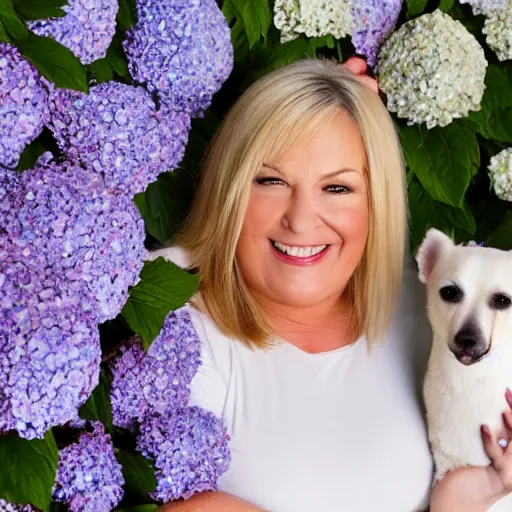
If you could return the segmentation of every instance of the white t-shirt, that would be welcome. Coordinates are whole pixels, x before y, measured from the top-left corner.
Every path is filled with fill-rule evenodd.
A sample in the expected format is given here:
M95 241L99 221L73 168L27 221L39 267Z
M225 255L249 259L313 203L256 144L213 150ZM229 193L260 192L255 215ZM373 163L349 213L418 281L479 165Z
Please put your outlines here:
M229 471L219 479L219 489L237 496L271 512L410 512L427 509L433 470L421 398L421 386L430 348L431 334L425 311L424 292L411 266L406 271L401 301L386 340L369 353L364 336L352 345L325 353L309 354L285 341L268 350L251 350L240 342L223 335L209 317L189 307L193 322L202 341L202 364L192 382L190 404L200 406L223 418L230 436L231 464Z

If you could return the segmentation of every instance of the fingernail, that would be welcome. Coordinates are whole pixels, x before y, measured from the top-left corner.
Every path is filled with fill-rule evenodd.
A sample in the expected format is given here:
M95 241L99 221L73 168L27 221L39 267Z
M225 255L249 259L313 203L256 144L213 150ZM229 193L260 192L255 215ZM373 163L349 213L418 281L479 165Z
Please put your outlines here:
M491 433L489 428L487 425L483 425L482 424L481 429L482 434L488 438L491 438Z
M512 391L508 388L506 388L505 396L508 403L512 408Z

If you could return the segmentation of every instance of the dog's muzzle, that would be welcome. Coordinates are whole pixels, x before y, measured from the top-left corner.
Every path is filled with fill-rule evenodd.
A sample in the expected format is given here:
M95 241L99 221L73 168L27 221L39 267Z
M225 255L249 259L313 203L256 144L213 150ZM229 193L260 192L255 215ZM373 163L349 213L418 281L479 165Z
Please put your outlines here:
M472 324L466 324L458 331L449 347L459 362L465 365L471 365L477 362L485 356L489 352L490 347L483 335L478 327Z

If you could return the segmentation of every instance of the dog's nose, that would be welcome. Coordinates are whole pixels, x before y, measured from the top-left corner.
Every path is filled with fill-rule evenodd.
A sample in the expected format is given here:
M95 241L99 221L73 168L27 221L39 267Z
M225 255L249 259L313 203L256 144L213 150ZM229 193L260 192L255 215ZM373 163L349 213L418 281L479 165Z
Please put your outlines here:
M478 327L472 323L467 323L455 334L452 345L450 343L450 349L461 363L465 365L471 365L481 358L488 351L487 343Z

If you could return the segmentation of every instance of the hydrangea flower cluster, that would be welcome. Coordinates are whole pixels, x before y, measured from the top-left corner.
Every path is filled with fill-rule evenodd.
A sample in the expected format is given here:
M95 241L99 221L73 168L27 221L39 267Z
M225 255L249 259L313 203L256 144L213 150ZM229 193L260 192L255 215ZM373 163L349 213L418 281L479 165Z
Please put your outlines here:
M500 61L512 59L512 0L507 0L506 5L504 9L498 9L488 13L482 31L486 36L486 41L489 47L494 50Z
M128 59L130 72L134 80L158 94L160 102L180 111L188 112L192 115L199 115L209 107L213 96L230 74L233 66L233 52L229 27L215 0L145 0L138 3L138 22L127 34L124 47Z
M101 353L97 324L91 316L81 312L76 306L74 297L68 295L65 283L59 281L46 266L44 260L29 245L22 249L8 240L7 235L0 235L0 433L16 429L21 437L28 439L42 437L51 426L64 424L77 416L77 410L86 400L98 382Z
M472 110L479 110L485 86L484 82L487 64L483 50L477 41L460 22L454 20L448 15L437 10L432 13L421 16L404 24L385 41L379 54L378 63L380 88L388 95L387 109L401 117L409 120L408 124L425 123L429 129L435 126L446 126L456 118L465 117Z
M37 166L21 174L22 203L17 210L16 226L6 228L20 248L33 246L55 275L64 281L62 285L79 299L82 310L91 312L99 323L117 316L127 299L128 287L137 283L143 265L145 232L144 223L139 212L129 197L104 188L103 181L98 174L83 169L67 162L58 163L47 158L46 153ZM15 232L19 224L21 228L20 233Z
M23 149L40 134L48 117L48 89L45 82L41 78L34 66L24 59L15 47L6 43L0 43L0 166L12 168L16 166Z
M183 157L190 127L190 119L187 113L164 109L157 111L150 93L143 88L110 81L91 88L88 95L75 91L60 89L51 96L51 120L49 127L53 132L61 149L69 160L79 163L103 176L107 188L116 188L131 195L144 191L149 183L155 180L159 173L174 169Z
M111 397L113 422L116 426L134 429L148 414L155 412L167 416L175 409L186 405L190 395L189 386L200 364L200 341L191 321L189 313L184 308L169 313L159 334L152 343L147 352L143 351L140 341L137 337L130 339L131 343L122 347L111 363L111 369L113 377L111 388Z
M59 460L55 485L53 491L53 499L58 502L65 502L71 512L108 512L115 508L121 500L124 493L122 487L125 483L122 473L121 465L116 460L110 436L104 432L104 427L100 421L92 422L93 431L82 433L78 441L59 451Z
M281 33L281 42L286 43L304 34L308 37L316 37L325 36L330 34L337 38L342 38L353 32L353 22L350 2L343 0L310 0L306 2L298 0L276 0L274 4L274 24Z
M33 506L29 505L25 505L13 504L8 502L1 498L0 499L0 512L35 512L36 510Z
M482 14L487 15L493 12L503 10L506 6L508 0L459 0L461 4L468 4L471 6L473 14L476 15Z
M352 42L357 53L366 56L368 65L372 67L376 66L377 55L381 45L385 39L395 27L402 8L402 0L359 0L351 2L351 9L354 25L352 35Z
M172 414L147 418L141 426L136 448L147 458L154 458L156 471L157 485L152 497L157 500L165 502L182 498L187 499L196 493L216 490L218 478L228 470L230 462L230 453L227 445L229 438L221 421L212 413L197 407L189 407L177 410Z
M507 148L491 158L489 166L488 165L489 176L493 185L497 197L505 201L512 201L512 148Z
M73 52L76 57L85 65L105 56L110 45L116 29L116 18L119 7L117 0L68 0L68 4L63 6L62 10L66 12L65 16L58 18L53 18L28 22L29 27L36 35L51 37Z

